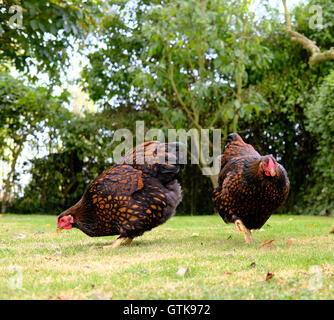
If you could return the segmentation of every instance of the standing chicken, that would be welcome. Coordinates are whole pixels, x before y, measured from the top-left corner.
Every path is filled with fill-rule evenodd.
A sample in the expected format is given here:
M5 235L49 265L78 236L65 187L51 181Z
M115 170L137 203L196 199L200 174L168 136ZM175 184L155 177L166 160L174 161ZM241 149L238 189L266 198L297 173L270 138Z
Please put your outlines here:
M251 145L245 143L238 134L233 133L228 136L228 140L223 154L221 157L221 170L219 176L219 185L214 191L213 197L215 206L223 219L227 223L233 222L236 226L236 229L242 232L248 244L253 242L251 235L250 229L258 229L262 227L274 211L282 205L288 196L289 188L290 183L285 169L278 163L272 155L261 156Z
M98 177L91 183L79 202L59 215L57 219L58 232L64 229L78 228L86 234L93 237L102 236L120 235L121 236L110 245L103 248L115 248L120 246L122 242L129 244L133 238L137 237L168 220L175 212L176 208L181 201L181 188L176 179L183 166L184 155L179 143L161 143L157 141L151 141L140 145L128 152L123 158L122 164L116 164Z

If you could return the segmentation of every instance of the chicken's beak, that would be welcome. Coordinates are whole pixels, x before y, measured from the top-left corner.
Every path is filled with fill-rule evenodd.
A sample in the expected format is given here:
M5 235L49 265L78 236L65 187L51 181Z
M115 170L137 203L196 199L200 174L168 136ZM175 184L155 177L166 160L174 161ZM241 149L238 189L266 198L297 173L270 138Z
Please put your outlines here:
M57 227L57 233L60 233L63 229L63 227Z
M272 177L276 175L276 171L274 170L270 170L269 172Z

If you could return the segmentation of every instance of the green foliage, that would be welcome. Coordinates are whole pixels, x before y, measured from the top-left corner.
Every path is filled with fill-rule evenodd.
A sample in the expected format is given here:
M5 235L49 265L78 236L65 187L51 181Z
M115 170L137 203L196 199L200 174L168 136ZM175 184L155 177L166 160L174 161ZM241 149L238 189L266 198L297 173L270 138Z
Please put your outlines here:
M9 148L10 146L25 142L29 135L35 137L43 131L43 125L50 112L55 112L59 106L60 99L52 97L46 88L38 87L37 88L26 85L23 80L19 80L15 78L8 73L0 73L0 103L1 107L0 120L0 129L1 147Z
M88 56L90 63L83 71L84 84L92 99L100 102L105 109L128 107L141 112L152 110L156 115L155 123L163 120L165 124L177 128L202 127L211 128L215 125L227 127L237 115L248 117L252 115L252 111L268 107L265 103L248 85L248 75L247 68L251 72L255 65L258 69L268 69L271 57L270 52L261 42L254 14L249 11L249 3L245 1L216 1L202 2L191 0L164 3L157 1L139 1L130 18L124 14L124 8L129 2L109 1L117 8L110 16L106 16L101 27L101 32L96 36L106 45ZM240 76L244 92L238 97L238 80Z
M332 71L325 79L317 91L312 101L307 108L308 126L308 130L316 135L317 141L316 146L318 151L313 163L314 171L310 185L306 191L306 195L305 199L308 211L322 214L323 215L334 214L334 155L333 151L334 139L334 72Z
M60 70L64 70L70 63L69 49L76 43L79 45L84 40L84 36L94 27L96 19L98 15L98 1L81 1L73 0L69 1L49 0L39 0L41 1L29 0L20 1L14 0L7 0L0 3L0 65L3 66L11 64L15 66L19 71L23 71L34 80L38 80L38 76L30 72L33 65L37 72L43 72L48 74L51 80L59 79L59 74ZM22 22L22 26L15 27L9 24L12 18L14 25ZM18 17L22 11L22 18Z
M9 169L8 173L3 182L4 199L2 199L2 213L6 211L7 198L9 194L19 177L17 174L17 164L18 160L21 155L25 145L29 143L31 147L36 143L38 139L46 130L46 124L51 113L57 111L64 97L59 98L55 98L51 96L46 88L40 87L35 88L27 85L21 80L16 79L7 73L0 73L0 104L1 108L0 117L0 161L6 162Z
M112 149L109 146L112 134L112 128L106 126L102 117L94 113L75 114L64 108L58 108L53 114L49 113L48 124L48 142L50 149L49 154L44 157L31 160L28 171L32 175L31 180L24 190L24 195L12 204L11 208L12 212L22 212L29 213L33 212L48 213L58 213L77 202L81 197L89 183L97 176L111 166L111 153Z

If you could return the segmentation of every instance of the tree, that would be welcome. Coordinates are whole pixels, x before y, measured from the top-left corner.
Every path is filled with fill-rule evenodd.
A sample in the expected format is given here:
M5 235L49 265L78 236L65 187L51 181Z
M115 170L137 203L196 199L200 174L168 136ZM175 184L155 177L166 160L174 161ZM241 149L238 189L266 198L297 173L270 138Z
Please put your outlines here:
M280 20L278 11L270 8L270 18L266 20L271 26L271 32L264 34L263 40L272 53L273 58L270 69L263 72L255 70L251 77L256 89L267 102L271 104L271 109L260 113L258 117L250 121L242 122L239 129L248 136L248 140L258 148L263 153L272 153L284 166L288 172L291 184L291 191L285 207L289 211L301 214L310 213L315 214L321 211L315 208L318 204L317 193L324 185L321 179L314 179L318 175L316 163L319 156L317 147L319 143L319 135L309 128L309 106L319 99L319 87L332 69L332 61L327 61L311 66L309 62L309 54L302 46L298 46L287 37L285 26ZM296 32L304 35L316 43L322 48L329 47L334 39L333 29L329 27L323 30L311 29L309 25L310 16L309 7L314 2L296 7L292 12ZM324 25L332 25L332 19L331 6L324 13L323 21Z
M301 44L303 48L310 52L311 54L309 61L310 66L315 66L323 61L334 60L334 48L330 48L329 50L322 51L316 43L302 33L292 30L290 13L287 4L286 0L282 0L284 8L285 13L286 29L287 34L289 35L292 41ZM329 1L310 1L307 7L312 7L310 6L315 5L318 7L314 7L315 11L321 10L321 12L317 13L317 18L323 18L322 15L322 8L326 8L325 12L327 20L326 23L326 28L333 27L332 16L333 18L333 6L329 5ZM306 15L307 19L310 24L310 14ZM321 25L316 28L322 30L323 25ZM307 12L304 10L304 14ZM311 11L314 13L314 10Z
M23 81L16 79L7 73L0 73L0 103L1 107L0 120L0 152L1 160L7 162L10 169L4 181L2 205L2 213L6 212L7 203L10 192L14 184L16 175L16 165L26 142L33 143L37 135L41 133L45 129L44 124L49 114L50 110L56 110L60 105L60 99L50 96L47 89L40 87L35 88L25 85Z
M1 68L10 65L14 65L16 69L23 72L33 80L37 80L39 75L31 73L32 67L36 67L36 73L44 73L48 74L51 80L59 80L60 71L65 69L70 63L70 48L73 49L75 42L77 45L76 50L80 49L80 43L82 44L86 36L94 27L95 21L99 16L98 5L100 1L85 1L73 0L64 2L60 0L26 0L22 1L16 0L6 0L0 2L0 64Z
M314 174L311 178L312 184L307 193L306 203L309 211L314 211L319 214L326 215L334 215L334 187L334 175L333 166L334 156L333 152L334 136L334 111L333 107L334 99L334 72L332 71L325 79L318 89L307 109L306 113L308 118L308 130L317 136L317 143L316 148L317 152L314 158Z
M253 110L259 111L267 106L258 94L249 85L247 68L268 68L270 55L257 32L257 24L254 16L249 9L250 1L199 1L195 0L181 1L177 0L165 3L161 1L140 1L133 12L125 14L126 2L110 1L118 8L110 16L105 18L101 27L102 33L99 39L104 42L106 47L89 55L90 64L84 69L83 76L87 90L94 101L99 101L107 109L120 108L131 105L137 114L145 112L156 116L151 123L160 127L194 129L201 133L201 129L222 128L224 140L229 130L237 131L239 118L252 116ZM196 150L200 156L200 168L205 169L207 165L199 145ZM212 176L212 184L216 185L216 177ZM113 106L109 106L112 98Z

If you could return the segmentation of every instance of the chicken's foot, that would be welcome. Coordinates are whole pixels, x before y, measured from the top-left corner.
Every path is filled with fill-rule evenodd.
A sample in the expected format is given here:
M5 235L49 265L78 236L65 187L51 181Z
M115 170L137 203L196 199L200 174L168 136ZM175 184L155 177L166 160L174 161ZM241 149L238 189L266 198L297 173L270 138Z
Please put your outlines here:
M124 237L120 237L116 239L111 245L103 246L103 249L112 249L120 247L120 246L123 242L125 244L129 244L131 243L133 239L132 238Z
M253 242L252 236L251 235L251 231L245 227L245 226L241 220L239 219L238 219L234 221L237 230L239 229L244 236L245 240L247 244L252 244Z

